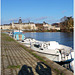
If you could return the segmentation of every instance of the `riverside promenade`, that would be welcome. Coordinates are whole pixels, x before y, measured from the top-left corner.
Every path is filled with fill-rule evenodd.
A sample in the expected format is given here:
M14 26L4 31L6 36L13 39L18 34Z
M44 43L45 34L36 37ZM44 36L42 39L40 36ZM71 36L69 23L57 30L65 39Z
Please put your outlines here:
M1 75L23 75L23 73L25 73L24 75L72 75L74 74L70 71L69 71L61 66L57 64L52 61L48 60L47 58L43 57L38 53L34 51L29 48L24 46L13 39L6 34L2 33L1 36Z

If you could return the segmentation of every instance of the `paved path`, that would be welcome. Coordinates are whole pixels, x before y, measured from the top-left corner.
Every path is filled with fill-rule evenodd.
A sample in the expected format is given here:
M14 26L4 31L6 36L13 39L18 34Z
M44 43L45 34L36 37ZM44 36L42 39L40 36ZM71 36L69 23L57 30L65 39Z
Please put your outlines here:
M10 40L10 37L4 34L2 34L1 37L1 75L18 75L19 72L23 65L26 65L24 67L28 68L29 67L32 69L33 73L28 75L41 75L41 74L38 73L40 72L36 72L36 65L38 68L37 63L38 62L39 62L38 65L40 65L40 61L32 55L29 53L24 49L16 42L12 40ZM46 74L49 72L45 73L47 72L44 72L44 70L40 70L42 71L42 75L49 75L51 74ZM52 71L51 71L52 75L57 75ZM27 70L26 72L28 72ZM50 69L49 70L50 72Z

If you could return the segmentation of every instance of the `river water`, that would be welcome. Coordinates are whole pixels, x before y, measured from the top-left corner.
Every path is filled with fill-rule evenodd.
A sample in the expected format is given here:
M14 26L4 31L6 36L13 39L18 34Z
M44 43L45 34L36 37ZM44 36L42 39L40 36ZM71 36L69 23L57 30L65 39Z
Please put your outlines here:
M30 37L40 41L56 41L60 44L68 46L74 48L74 43L73 45L74 39L73 40L74 37L72 32L69 33L65 32L28 32L23 34L25 34L25 37Z

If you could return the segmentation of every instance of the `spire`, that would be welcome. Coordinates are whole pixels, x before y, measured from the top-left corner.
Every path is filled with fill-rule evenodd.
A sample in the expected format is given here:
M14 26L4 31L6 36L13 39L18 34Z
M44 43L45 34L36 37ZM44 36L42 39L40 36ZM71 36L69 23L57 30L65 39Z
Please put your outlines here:
M22 22L21 17L19 17L19 22L17 23L21 24Z
M43 24L46 24L45 20L44 22L43 20Z

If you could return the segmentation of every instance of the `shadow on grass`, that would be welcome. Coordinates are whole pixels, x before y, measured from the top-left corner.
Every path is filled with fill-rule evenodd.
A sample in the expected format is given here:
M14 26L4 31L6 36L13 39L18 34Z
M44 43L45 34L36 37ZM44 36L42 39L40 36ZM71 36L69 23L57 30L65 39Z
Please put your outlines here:
M37 62L37 64L35 70L36 71L38 75L52 75L51 70L51 68L47 65L42 62ZM34 75L34 72L32 71L32 67L26 66L28 65L23 65L21 69L18 74L19 75Z

